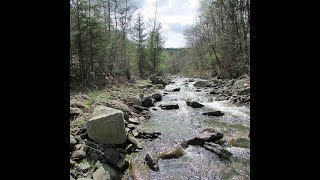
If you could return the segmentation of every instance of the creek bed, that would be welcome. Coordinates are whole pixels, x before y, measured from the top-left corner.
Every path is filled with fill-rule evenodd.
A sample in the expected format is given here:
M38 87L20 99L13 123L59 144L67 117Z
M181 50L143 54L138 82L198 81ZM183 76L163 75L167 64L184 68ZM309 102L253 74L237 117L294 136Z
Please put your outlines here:
M196 92L197 88L193 86L195 82L184 83L189 78L175 78L174 83L166 86L167 91L176 87L182 88L177 92L168 92L161 101L155 104L156 107L163 103L178 104L180 109L166 110L159 110L155 111L150 109L151 118L138 126L138 128L161 132L161 139L157 139L153 141L144 141L144 151L137 153L141 155L147 151L155 154L164 150L169 149L180 143L185 139L194 137L201 131L206 128L212 128L224 134L224 139L228 141L233 138L248 138L250 127L250 109L246 106L235 105L228 101L215 101L214 96L209 94L211 88L200 88L201 92ZM232 153L233 155L230 161L224 161L219 159L217 155L201 147L193 146L189 146L186 150L186 154L178 159L159 160L160 171L156 172L150 171L150 178L153 179L250 179L250 148L245 148L233 147L227 144L226 149ZM226 114L220 117L212 117L203 115L202 112L220 110ZM186 100L197 101L205 106L201 108L193 108L186 105ZM159 90L160 94L166 90ZM202 79L194 79L197 81Z

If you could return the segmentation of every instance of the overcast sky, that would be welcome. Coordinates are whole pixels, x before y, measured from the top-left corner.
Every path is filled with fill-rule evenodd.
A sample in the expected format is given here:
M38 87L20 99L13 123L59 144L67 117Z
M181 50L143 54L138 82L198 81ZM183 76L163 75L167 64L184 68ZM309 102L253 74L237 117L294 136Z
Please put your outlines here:
M185 47L186 43L185 38L184 40L183 32L187 26L194 23L199 5L199 0L157 0L158 9L157 10L157 21L162 23L162 27L163 35L166 39L165 46L167 48L176 48ZM143 16L145 22L150 22L151 19L154 18L155 12L155 6L156 0L136 0L138 8L137 12L141 12Z

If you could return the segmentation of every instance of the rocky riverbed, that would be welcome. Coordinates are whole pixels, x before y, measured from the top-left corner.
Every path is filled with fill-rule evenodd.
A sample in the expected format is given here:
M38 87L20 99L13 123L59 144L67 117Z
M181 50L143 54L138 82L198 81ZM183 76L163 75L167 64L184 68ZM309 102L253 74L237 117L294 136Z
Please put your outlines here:
M142 84L131 84L125 87L116 88L91 95L72 95L70 113L71 117L70 152L70 176L75 179L83 178L92 179L196 179L224 179L228 178L249 179L250 175L250 140L249 136L250 124L250 83L248 77L231 80L212 79L208 80L193 78L174 77L169 81L154 76Z

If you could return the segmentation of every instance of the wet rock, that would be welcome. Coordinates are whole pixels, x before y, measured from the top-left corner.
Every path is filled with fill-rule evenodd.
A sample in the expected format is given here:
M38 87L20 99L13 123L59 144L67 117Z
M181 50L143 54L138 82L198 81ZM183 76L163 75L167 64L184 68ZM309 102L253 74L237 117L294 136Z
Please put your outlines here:
M121 144L125 142L126 140L126 136L125 125L122 111L100 105L96 107L94 111L91 119L86 123L86 127L88 132L88 136L93 140L101 144Z
M196 92L201 92L201 89L197 89Z
M206 149L218 155L218 157L225 159L229 159L232 155L232 153L231 153L225 149L221 146L217 144L211 142L207 142L202 146Z
M196 80L193 79L189 79L189 82L194 82Z
M166 83L159 77L155 76L151 76L150 79L153 84L159 84L166 85Z
M154 103L150 97L148 97L144 98L144 100L142 102L143 107L150 107L154 105Z
M223 138L223 134L219 133L202 133L195 137L188 140L187 141L188 144L191 145L199 145L201 146L205 144L205 142L215 142Z
M120 158L118 152L113 148L108 147L104 149L104 157L107 162L111 164L116 164L119 160Z
M165 89L164 85L162 84L158 84L154 87L157 89Z
M85 158L86 156L86 152L85 152L82 150L78 150L73 152L71 157L75 159L79 159L80 160Z
M162 98L161 94L157 93L154 94L150 97L154 99L157 101L161 101L162 99Z
M176 147L175 147L172 149L161 152L158 154L158 158L165 159L169 159L178 158L184 155L185 153L182 147L180 146Z
M165 105L164 104L160 105L161 110L162 109L169 110L175 109L179 109L179 108L178 104L167 104Z
M180 90L180 88L175 88L170 91L175 92L181 91Z
M204 106L204 105L194 101L186 101L186 103L187 105L192 107L195 108L199 108Z
M225 114L223 112L219 111L213 111L211 112L207 112L203 113L203 115L212 116L222 116Z
M149 154L148 152L145 157L146 164L148 165L151 170L158 172L159 170L158 162L156 158L152 158Z
M133 144L136 148L141 149L142 149L142 148L139 142L133 135L129 134L128 133L127 139L129 142Z
M198 81L193 85L196 87L207 87L208 85L209 84L205 81Z
M166 95L168 94L170 94L166 92L162 93Z
M93 179L96 180L111 180L111 178L107 170L106 172L105 170L102 166L98 168L93 174Z
M250 141L248 139L244 138L237 138L235 139L231 139L230 144L235 147L248 148L250 148Z
M122 170L122 172L126 170L126 168L127 170L129 166L129 162L125 157L121 157L121 158L116 165L121 172Z
M149 170L147 166L139 160L135 159L136 160L131 160L130 164L129 165L129 176L134 180L149 180L150 178Z

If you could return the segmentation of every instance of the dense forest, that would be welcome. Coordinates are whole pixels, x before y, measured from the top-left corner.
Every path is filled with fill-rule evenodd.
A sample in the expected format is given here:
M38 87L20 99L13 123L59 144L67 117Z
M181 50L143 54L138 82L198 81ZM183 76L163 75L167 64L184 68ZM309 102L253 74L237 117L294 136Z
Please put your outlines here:
M191 76L201 76L227 78L235 78L245 73L249 74L250 54L250 23L249 14L250 5L249 0L202 0L196 23L186 29L185 34L187 42L187 47L178 49L164 48L165 39L162 32L161 23L157 21L156 12L152 22L147 22L139 12L133 0L70 0L71 43L70 74L71 89L75 89L82 86L104 86L109 83L125 81L133 81L138 78L146 78L153 74L181 74Z

